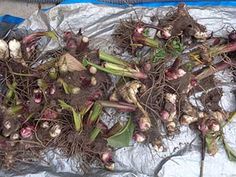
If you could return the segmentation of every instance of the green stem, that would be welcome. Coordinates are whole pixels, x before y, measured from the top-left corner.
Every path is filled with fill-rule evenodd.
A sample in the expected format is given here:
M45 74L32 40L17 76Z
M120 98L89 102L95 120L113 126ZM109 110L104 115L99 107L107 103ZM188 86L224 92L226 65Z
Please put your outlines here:
M13 115L19 113L23 108L23 106L21 105L15 105L17 106L13 106L7 109L9 110L8 111L7 110L8 114Z
M136 110L136 106L132 104L129 104L120 102L104 101L99 101L100 104L104 107L114 108L121 109L129 111L134 111Z
M97 127L95 127L90 134L89 138L91 143L92 142L97 138L97 137L101 131L101 129Z
M223 61L220 62L214 65L205 67L199 70L194 72L193 75L194 75L196 80L201 80L211 75L212 75L217 72L225 69L229 67L233 64L233 66L236 62L234 60L234 62L232 61L231 63L227 63Z
M75 126L76 131L79 132L82 130L83 126L82 122L82 118L80 114L70 105L66 103L62 100L58 100L59 104L61 107L61 108L69 111L72 112L73 116L73 118Z
M80 114L82 117L90 110L94 103L95 102L88 102L90 103L85 103L85 104L80 110Z
M19 76L30 77L37 77L37 75L35 74L30 74L22 73L10 72L11 74Z
M96 68L97 69L102 71L108 73L119 76L123 76L132 78L137 79L145 79L147 78L146 74L140 72L132 73L128 71L123 71L111 69L105 68L103 67L90 62L88 60L85 59L84 58L83 63L85 66L90 65Z
M209 51L211 57L212 57L225 53L232 52L236 50L236 43L230 43L228 44L219 46L211 47Z
M201 157L200 172L200 177L203 177L204 167L205 153L206 144L205 140L206 142L205 137L206 136L202 135L202 142Z
M120 65L115 64L106 62L104 65L105 68L111 69L118 70L126 72L138 72L138 71L134 69L129 67L125 67Z
M38 79L37 82L37 84L41 90L46 90L48 87L48 85L45 80L41 79Z
M102 51L99 51L99 58L102 60L117 64L128 67L129 66L131 65L127 62L119 58L106 53Z
M145 38L145 44L150 47L155 48L159 47L159 42L154 39L146 37Z
M97 122L102 112L102 110L103 106L98 102L94 102L96 103L94 104L92 110L90 112L87 123L88 125L92 125Z

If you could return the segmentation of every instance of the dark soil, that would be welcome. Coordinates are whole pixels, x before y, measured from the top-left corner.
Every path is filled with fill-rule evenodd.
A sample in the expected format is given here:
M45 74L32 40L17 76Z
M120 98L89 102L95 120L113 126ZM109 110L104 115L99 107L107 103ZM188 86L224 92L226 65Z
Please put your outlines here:
M183 34L187 37L194 36L196 32L205 32L206 30L206 28L202 25L198 24L190 15L185 5L184 4L180 4L176 10L171 11L168 13L167 13L166 17L160 20L158 26L163 29L171 27L172 28L171 33L172 36L178 36L182 34Z
M221 107L219 105L220 100L221 100L222 94L222 92L223 94L222 89L214 89L212 90L207 93L202 95L200 99L204 106L206 110L208 109L212 111L220 111L221 109Z
M123 51L121 52L128 51L128 52L133 54L136 52L133 50L136 50L134 46L132 48L131 44L133 44L132 37L134 31L139 23L140 22L131 19L129 20L120 21L120 22L116 27L113 34L112 35L113 40L116 45Z
M67 82L67 83L80 88L80 93L71 95L73 94L66 95L62 87L58 88L58 84L54 84L57 85L55 94L51 97L55 100L60 99L70 103L70 105L76 108L80 109L84 104L87 100L92 100L90 101L96 100L100 98L105 99L108 97L108 93L106 92L110 86L111 84L110 78L105 74L101 72L98 71L95 76L98 83L94 86L91 85L91 79L92 75L87 71L83 71L79 72L75 72L66 74L66 75L61 77Z

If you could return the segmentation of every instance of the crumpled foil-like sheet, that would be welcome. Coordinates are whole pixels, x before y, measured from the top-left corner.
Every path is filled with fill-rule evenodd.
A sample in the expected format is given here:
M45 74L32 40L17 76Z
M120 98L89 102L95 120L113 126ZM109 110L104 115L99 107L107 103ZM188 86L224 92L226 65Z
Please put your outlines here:
M165 177L195 177L199 176L200 162L200 141L196 133L186 127L181 127L181 134L177 136L173 139L165 140L165 145L168 151L159 153L154 151L150 145L138 144L132 143L130 147L119 149L115 152L115 171L112 172L97 168L95 168L85 175L87 177L152 177L156 176ZM64 31L72 29L76 33L81 27L85 33L91 40L93 47L98 47L104 50L112 52L116 50L112 44L111 35L116 24L122 19L129 18L132 14L132 18L137 16L146 22L150 22L150 17L158 12L160 18L171 8L169 7L154 8L132 7L123 9L116 7L99 6L91 4L73 4L71 5L60 5L46 12L36 12L19 27L30 31L51 30L55 30L60 34ZM51 161L52 165L50 168L44 165L33 166L26 170L21 170L21 174L6 172L1 172L0 176L34 177L64 177L83 176L83 173L77 168L78 164L72 160L64 159L53 153L48 153L47 159ZM226 28L222 29L223 27L230 26L236 27L236 8L209 7L199 8L191 6L190 11L191 15L210 30L219 35L227 34ZM222 145L220 145L219 152L213 157L206 154L204 169L204 176L211 177L231 177L236 176L236 162L230 162L227 157ZM236 110L235 96L230 92L236 85L223 86L224 92L222 99L222 106L226 109L231 111ZM223 129L224 130L227 141L232 148L236 150L236 120ZM232 78L229 73L221 72L217 77L222 77L224 81L227 82ZM57 47L57 43L49 42L46 49L49 50ZM171 161L165 157L172 155ZM127 58L131 58L125 53L122 55ZM226 75L229 77L224 77L222 75Z

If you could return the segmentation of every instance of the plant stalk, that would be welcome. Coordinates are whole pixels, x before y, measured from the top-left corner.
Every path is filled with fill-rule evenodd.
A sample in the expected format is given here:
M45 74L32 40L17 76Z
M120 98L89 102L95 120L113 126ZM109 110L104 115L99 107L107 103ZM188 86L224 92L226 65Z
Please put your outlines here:
M102 51L99 51L99 58L102 60L112 63L120 65L127 67L131 66L130 65L129 63L119 58L106 53Z

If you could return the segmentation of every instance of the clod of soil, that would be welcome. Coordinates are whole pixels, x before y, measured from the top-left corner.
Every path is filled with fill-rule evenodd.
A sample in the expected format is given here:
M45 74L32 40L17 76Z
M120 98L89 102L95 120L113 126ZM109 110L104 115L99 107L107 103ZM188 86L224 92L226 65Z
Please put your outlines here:
M204 33L206 32L206 28L195 21L190 15L187 9L185 4L179 4L177 10L171 11L167 14L165 18L161 19L158 26L163 29L166 30L168 30L172 37L173 36L178 36L182 34L184 34L186 37L195 36L195 38L198 33Z
M205 94L202 94L201 98L200 99L205 108L205 109L209 109L213 111L220 111L221 109L221 107L219 105L220 99L221 101L222 93L223 93L222 89L214 89Z

